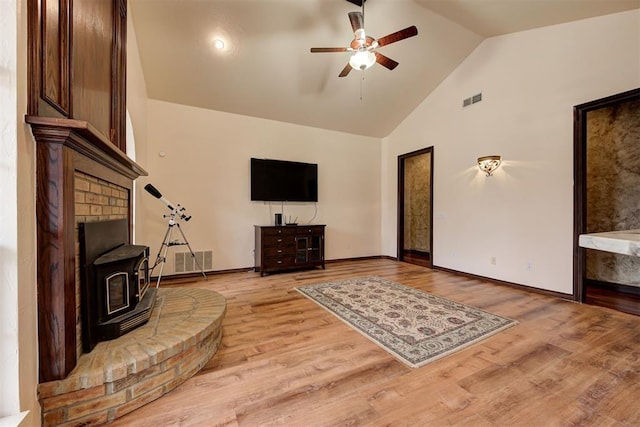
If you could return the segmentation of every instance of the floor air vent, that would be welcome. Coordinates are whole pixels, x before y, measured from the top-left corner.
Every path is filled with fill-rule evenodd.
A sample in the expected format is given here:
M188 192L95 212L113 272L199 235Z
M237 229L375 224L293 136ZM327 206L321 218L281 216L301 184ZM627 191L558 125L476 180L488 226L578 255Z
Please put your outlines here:
M174 254L174 263L175 273L194 272L200 272L200 265L205 272L212 270L212 249L207 251L194 251L195 258L191 256L191 252L180 252Z

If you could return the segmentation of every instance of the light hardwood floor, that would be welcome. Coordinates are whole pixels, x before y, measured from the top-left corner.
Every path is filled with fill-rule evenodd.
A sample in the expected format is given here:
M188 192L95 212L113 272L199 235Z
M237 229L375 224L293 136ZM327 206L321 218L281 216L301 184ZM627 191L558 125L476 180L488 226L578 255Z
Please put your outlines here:
M212 275L209 280L160 286L206 287L228 298L221 348L202 371L172 392L111 424L115 426L247 426L270 425L303 426L385 425L404 426L640 426L640 317L577 303L403 263L383 259L329 263L326 269L262 276L253 272ZM460 351L418 369L409 368L298 292L293 287L372 274L517 320L519 324Z

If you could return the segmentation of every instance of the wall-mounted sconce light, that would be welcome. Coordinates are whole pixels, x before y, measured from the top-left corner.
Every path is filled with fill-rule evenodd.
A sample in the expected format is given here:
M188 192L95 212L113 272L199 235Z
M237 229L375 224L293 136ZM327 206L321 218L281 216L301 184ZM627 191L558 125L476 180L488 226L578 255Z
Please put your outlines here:
M494 171L500 166L501 162L501 156L497 155L492 155L488 156L484 156L477 159L479 169L487 175L485 176L491 176Z

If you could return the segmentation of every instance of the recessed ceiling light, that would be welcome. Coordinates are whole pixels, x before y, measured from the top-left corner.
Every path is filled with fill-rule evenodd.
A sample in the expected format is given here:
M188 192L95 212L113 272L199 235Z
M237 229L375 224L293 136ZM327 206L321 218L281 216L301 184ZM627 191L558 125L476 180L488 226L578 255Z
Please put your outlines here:
M218 49L223 49L225 46L225 44L223 40L218 38L216 39L215 39L213 43L215 48Z

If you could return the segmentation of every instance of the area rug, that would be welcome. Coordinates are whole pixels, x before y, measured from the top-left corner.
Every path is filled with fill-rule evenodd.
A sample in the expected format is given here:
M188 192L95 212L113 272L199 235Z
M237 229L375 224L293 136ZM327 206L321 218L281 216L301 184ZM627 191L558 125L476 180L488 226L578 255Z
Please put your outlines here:
M376 276L370 276L346 280L298 287L295 289L315 302L383 348L410 367L419 367L466 347L500 331L515 325L516 321L380 278Z

